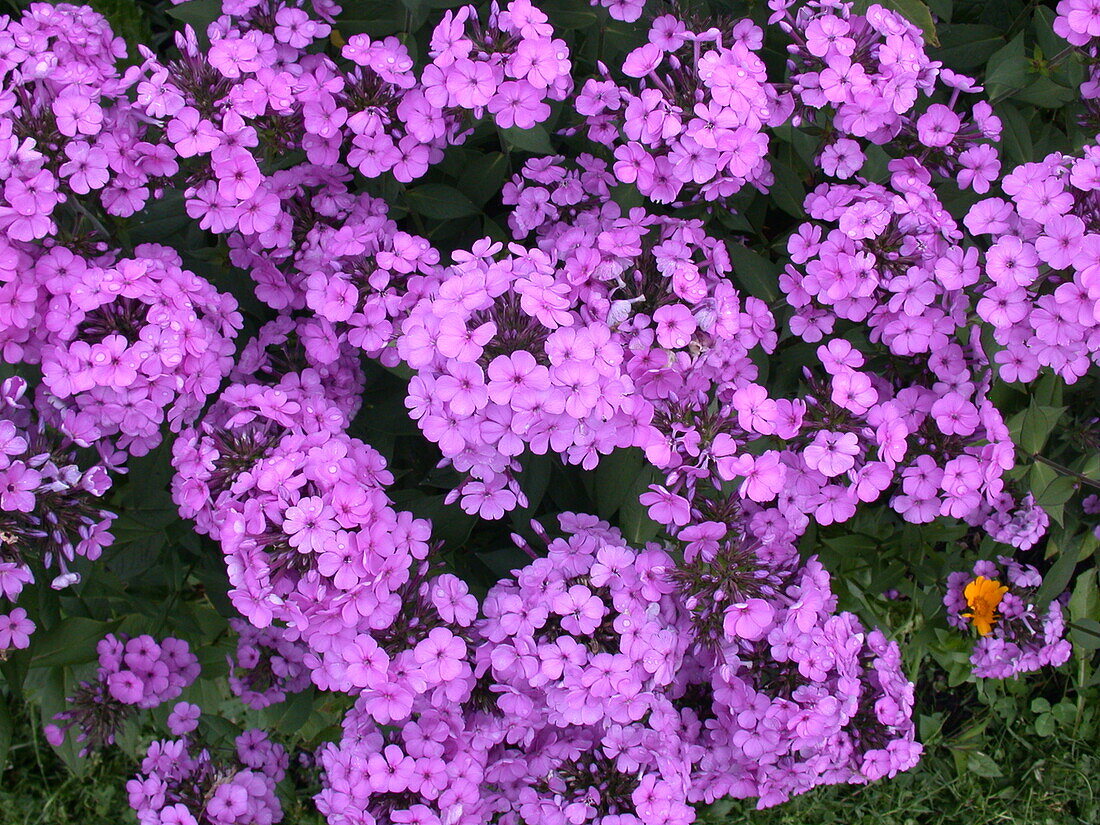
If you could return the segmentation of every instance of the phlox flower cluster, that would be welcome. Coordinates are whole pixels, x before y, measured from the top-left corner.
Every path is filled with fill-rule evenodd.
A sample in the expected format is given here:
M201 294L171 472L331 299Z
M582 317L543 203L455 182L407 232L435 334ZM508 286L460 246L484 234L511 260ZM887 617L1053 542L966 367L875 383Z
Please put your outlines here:
M291 395L277 388L250 384L230 386L211 410L213 419L182 435L174 447L174 489L183 514L197 516L198 527L219 539L226 558L234 606L253 624L263 628L275 621L290 626L321 661L310 663L315 683L324 688L347 690L359 679L348 674L344 655L357 651L365 655L377 647L369 633L387 629L402 609L400 589L409 579L409 565L428 554L429 524L393 510L383 488L393 480L382 457L368 445L345 434L346 418L323 395Z
M569 50L564 41L553 37L554 31L546 15L528 0L512 0L502 8L493 3L485 25L479 21L476 6L464 6L447 12L434 30L428 49L431 60L422 73L423 94L430 104L446 110L470 111L476 119L488 113L499 127L528 129L548 119L551 113L550 102L566 100L573 88Z
M0 197L0 346L5 361L37 361L52 332L44 321L52 299L71 290L85 267L103 265L109 239L104 223L109 218L128 217L142 209L179 172L173 153L160 139L153 125L127 96L137 77L132 70L120 75L116 63L127 55L123 39L114 36L105 19L86 5L33 3L18 20L5 16L0 24L0 81L4 103L0 107L0 177L5 182Z
M496 740L473 724L484 714L463 712L462 703L469 695L468 687L464 694L456 694L445 705L418 699L411 717L400 726L382 725L367 708L367 697L360 698L344 719L340 741L323 746L318 753L324 787L314 800L330 825L355 825L362 822L427 823L448 822L458 825L476 825L490 820L491 812L484 790L487 753Z
M11 377L0 383L0 596L14 603L26 587L34 583L37 570L53 576L50 585L56 591L80 582L80 574L70 566L78 556L94 562L114 539L109 530L115 514L103 509L101 499L111 487L111 479L103 462L90 460L79 454L74 443L51 425L49 416L42 416L33 410L26 395L27 383L20 377ZM16 607L6 614L0 613L0 652L27 648L35 626L24 607Z
M484 602L484 618L465 631L472 672L456 683L447 703L417 699L399 716L379 719L368 692L345 719L342 741L321 751L325 787L317 802L334 825L369 820L589 823L691 823L693 803L725 796L758 797L764 807L823 783L872 781L912 766L921 750L913 740L912 685L902 675L899 649L876 631L866 632L852 614L837 614L828 576L815 560L800 564L790 539L776 534L767 550L742 537L719 543L684 567L656 543L636 551L610 526L589 515L560 515L561 537L552 539L535 523L547 552L493 588Z
M346 423L344 414L319 391L323 386L318 375L307 368L297 375L290 388L254 383L237 383L227 387L196 426L183 431L173 444L173 465L176 471L172 483L172 493L182 517L194 519L198 531L215 539L220 538L222 520L231 503L240 496L239 489L249 490L258 483L253 473L257 462L281 455L280 450L292 452L308 438L313 444L322 445L332 433L341 432Z
M1038 670L1045 666L1058 666L1067 662L1072 651L1070 643L1064 637L1066 630L1063 597L1056 598L1042 609L1035 599L1043 578L1036 568L999 555L996 562L985 560L976 562L971 572L957 571L949 574L944 601L950 626L966 631L973 625L980 635L970 656L974 676L1003 679Z
M245 704L254 709L261 709L284 701L288 694L298 693L308 688L311 682L309 670L304 661L307 650L302 643L288 640L279 628L257 628L241 619L230 619L230 626L238 635L235 657L227 657L230 669L228 681L231 691Z
M916 764L912 694L897 644L840 609L828 572L796 547L811 525L842 524L876 501L913 525L951 517L1024 551L1044 536L1050 516L1010 482L1016 452L995 399L995 379L1030 383L1045 367L1071 383L1100 361L1100 143L1000 173L1000 122L974 82L929 59L920 30L891 9L839 0L769 0L776 36L789 40L784 77L768 79L760 26L656 16L642 45L574 86L572 55L531 0L440 9L419 69L405 40L338 34L332 0L225 0L202 45L188 26L170 60L141 47L141 64L119 74L122 42L87 8L33 4L20 21L0 19L0 347L4 360L42 367L33 408L22 378L0 383L0 593L11 603L46 570L56 590L79 581L75 558L98 559L114 515L97 506L128 457L146 454L172 429L173 502L223 552L238 641L229 662L229 690L256 711L313 688L347 694L340 738L320 748L318 808L331 825L690 825L696 805L732 795L770 806L823 784L874 782ZM640 548L595 516L561 513L553 536L534 521L540 549L513 535L531 561L492 587L481 603L444 565L429 522L395 506L394 475L382 453L350 434L367 389L362 357L410 377L405 407L460 480L445 501L492 520L529 505L518 479L530 456L554 455L587 471L628 448L657 473L639 502L665 532ZM283 817L276 790L289 764L285 749L250 729L225 753L202 739L199 706L179 701L126 790L141 825L271 825ZM450 224L408 233L381 196L419 178L474 133L547 124L561 105L578 113L562 136L600 150L529 159L500 191L511 239L466 241L443 262ZM952 627L978 629L974 674L1001 679L1068 660L1062 597L1040 609L1036 568L1002 557L950 576L944 601ZM55 746L72 734L84 753L109 744L136 711L176 700L199 672L186 642L110 636L100 642L97 676L80 684L46 733ZM772 303L739 292L734 243L708 233L705 220L749 187L768 192L773 135L791 136L799 128L817 168ZM237 353L238 305L156 243L118 252L104 241L103 219L129 216L173 185L201 229L220 235L271 317ZM1056 29L1075 46L1096 51L1096 1L1061 0ZM763 365L785 335L812 349L795 390L780 390ZM35 625L20 606L0 615L0 654L27 647ZM639 20L645 0L598 0L618 20ZM957 223L946 206L956 190L973 190L967 217ZM1100 101L1100 76L1082 94ZM639 192L646 207L620 207Z
M904 675L899 648L878 630L866 631L853 613L838 613L828 574L814 558L792 569L793 555L779 554L788 561L780 568L761 568L753 538L723 542L713 560L681 568L674 573L701 639L694 668L685 671L683 703L702 746L693 800L712 800L722 796L757 797L760 807L776 804L820 784L863 783L890 776L914 766L921 753L912 721L913 687ZM700 695L713 704L700 705ZM782 551L782 540L771 552Z
M1053 25L1054 31L1072 45L1080 47L1089 45L1094 38L1100 37L1100 24L1097 20L1097 9L1093 0L1060 0L1057 6L1057 15Z
M260 164L266 154L299 149L300 130L280 128L282 119L294 115L298 101L294 89L306 80L286 70L275 70L278 59L293 59L297 52L284 44L280 50L273 35L254 30L229 36L215 23L209 27L215 41L206 55L201 51L192 28L175 36L180 59L163 64L150 50L143 48L142 80L136 86L136 99L146 116L164 124L164 141L181 164L187 185L183 192L187 213L205 229L222 234L234 230L277 237L282 210L278 196L270 190Z
M517 174L504 184L501 194L502 202L509 207L508 226L514 241L525 241L533 235L538 246L548 252L556 247L563 235L570 237L562 243L575 247L581 245L573 237L575 229L581 229L584 239L604 228L605 224L622 216L622 210L610 195L617 182L606 162L588 153L581 153L572 159L559 155L529 159Z
M479 669L491 674L497 706L505 718L504 737L486 773L487 784L499 786L493 805L505 814L501 821L534 823L593 822L690 823L695 814L687 804L690 759L675 710L666 694L677 675L690 639L684 615L672 594L676 588L665 573L674 563L662 549L631 550L617 530L591 516L564 514L558 518L565 536L549 542L547 553L492 589L484 601L484 619L477 625L482 641L475 654Z
M920 359L939 377L950 376L951 357L959 348L952 340L958 328L970 325L972 307L964 289L979 281L978 251L963 242L965 234L940 203L929 169L911 157L889 162L890 179L885 185L859 179L854 183L823 183L807 196L805 206L812 221L801 225L788 241L790 260L778 281L795 313L790 320L791 331L808 341L818 341L833 332L838 320L865 324L872 341L883 343L895 357Z
M653 22L647 43L628 53L621 67L622 81L618 81L602 63L599 77L588 79L576 96L576 110L584 119L588 138L614 152L614 175L619 182L632 184L651 201L664 204L697 199L717 201L729 198L748 183L766 192L773 179L766 158L770 141L765 129L783 123L790 114L790 98L780 96L768 82L765 65L757 53L763 42L763 30L744 19L725 32L713 27L695 33L674 15L662 15Z
M231 384L198 428L183 433L174 446L175 477L172 489L184 515L196 517L198 528L219 540L226 556L233 604L256 628L280 627L283 644L305 649L300 661L316 685L324 689L367 693L369 710L383 723L407 717L416 696L449 697L456 688L451 684L471 677L459 632L473 621L477 602L454 576L431 576L422 561L429 553L430 524L393 509L383 488L393 481L380 454L346 433L347 419L320 391L325 385L306 369L291 387L284 378L279 385ZM289 665L281 679L293 679Z
M950 83L956 77L927 56L921 31L899 13L876 3L869 6L865 14L856 14L852 3L827 0L768 0L773 13L768 22L790 35L792 41L788 46L788 89L794 100L793 121L797 127L825 121L838 135L861 138L880 146L896 139L910 121L909 115L920 97L931 94L939 80Z
M692 410L671 425L673 439L646 448L646 455L656 466L672 467L668 485L655 485L641 497L653 519L672 528L697 527L713 503L714 490L736 481L736 495L743 503L767 505L786 528L800 535L812 520L824 525L848 521L862 504L875 501L888 492L891 507L908 521L925 524L938 516L990 518L995 523L1016 506L1001 477L1013 464L1013 446L1002 418L981 387L965 381L947 393L942 385L927 387L918 383L900 388L866 369L866 357L846 340L836 339L816 349L826 377L804 369L810 393L798 399L773 399L765 387L747 380L709 408Z
M399 362L393 346L399 322L415 303L439 283L439 253L424 239L400 230L388 216L385 202L366 193L354 194L347 189L346 174L302 164L272 176L271 182L292 217L289 235L296 241L268 250L257 237L237 234L231 238L231 257L235 264L251 272L258 297L277 311L311 309L311 315L295 319L297 337L318 371L349 376L351 371L338 365L353 359L356 348L392 367Z
M1007 493L1003 493L1000 501L993 507L981 507L964 518L972 526L980 527L995 541L1012 546L1022 551L1030 550L1046 533L1050 523L1050 517L1043 508L1036 503L1032 493L1027 493L1016 503Z
M0 117L0 176L5 181L0 198L0 236L5 247L58 236L65 242L105 234L97 215L130 216L141 209L178 170L172 151L151 134L151 125L126 95L136 80L135 71L119 72L117 63L127 55L124 41L113 34L106 20L90 7L67 4L32 3L17 20L6 16L0 24L0 83L3 89Z
M47 739L55 746L60 745L70 731L75 728L75 741L80 744L82 755L114 743L116 734L124 721L140 709L149 709L174 699L195 680L200 670L198 661L185 640L168 637L159 642L147 635L128 638L109 634L97 644L98 666L95 679L81 682L69 698L67 709L55 715L46 729Z
M1012 498L1004 495L1003 474L1014 465L1014 449L999 411L985 396L987 389L967 367L975 366L964 357L958 359L954 386L944 382L928 386L918 382L900 389L866 371L863 355L840 340L818 348L831 379L828 387L808 399L806 437L813 432L812 440L802 448L800 481L806 484L799 492L811 495L819 473L846 485L844 501L837 500L834 522L853 516L857 503L872 501L894 484L890 505L909 523L927 523L938 516L965 517L982 507L1012 507ZM844 417L852 423L837 430L830 428ZM825 514L815 510L815 518Z
M284 202L287 170L277 171L275 161L289 153L304 152L308 162L302 166L338 167L345 138L352 144L348 160L372 177L394 168L400 157L384 168L371 168L357 157L360 132L387 138L394 92L402 93L413 81L405 76L412 62L395 37L372 45L367 38L354 38L344 48L351 68L347 71L324 54L309 50L315 41L327 39L332 26L294 4L268 1L257 3L225 3L224 14L207 28L211 47L204 53L190 27L175 36L179 59L163 62L149 50L143 50L142 79L137 86L137 101L147 116L164 124L164 139L182 165L187 184L184 191L187 212L203 228L218 233L239 233L266 250L292 246L290 205ZM331 18L323 5L313 4L314 15ZM364 76L359 63L376 67ZM394 169L406 182L414 177ZM417 149L426 148L410 137Z
M972 207L965 220L969 230L988 244L983 256L981 296L976 305L977 314L993 328L994 337L1002 349L993 355L1003 380L1031 382L1045 366L1072 384L1100 360L1100 235L1094 230L1100 204L1100 145L1089 143L1079 156L1050 155L1041 161L1021 165L1002 178L999 195L982 200Z
M370 618L371 625L353 637L346 634L344 643L335 647L325 658L310 656L306 662L315 669L328 666L328 682L339 689L362 693L363 707L380 725L401 722L409 718L415 708L426 703L438 708L447 708L459 701L472 689L474 678L468 659L468 629L476 617L478 605L465 583L451 574L433 575L427 563L420 563L405 573L408 578L381 613ZM326 687L315 671L314 682Z
M283 812L275 787L285 776L289 761L285 748L268 739L263 731L251 728L237 737L231 755L212 750L189 738L154 741L149 747L136 777L128 781L126 787L129 803L141 825L271 825L282 820Z
M1087 134L1096 134L1100 119L1100 77L1096 58L1100 57L1100 26L1096 24L1097 9L1092 0L1060 0L1053 26L1054 33L1067 41L1076 53L1084 59L1086 71L1084 81L1080 84L1079 91L1084 112L1079 118L1079 123L1084 126ZM1044 55L1052 67L1068 55L1062 53L1055 55Z
M368 178L376 178L390 171L399 182L408 183L422 176L430 166L440 161L447 146L462 143L467 135L456 112L446 110L440 102L429 97L416 76L408 49L395 36L375 41L363 33L351 37L342 49L342 56L356 65L348 74L318 84L314 99L307 101L303 109L307 158L318 164L329 164L346 139L350 141L346 162Z
M102 266L83 266L71 259L72 269L58 275L68 287L51 300L44 322L49 333L41 350L41 366L49 403L56 408L61 428L80 444L110 441L122 451L141 456L160 443L160 426L166 419L174 430L193 419L230 369L234 352L233 339L243 322L231 295L218 292L208 281L183 268L177 252L159 245L148 244L137 247L133 256Z
M591 468L615 448L665 443L666 433L658 427L666 410L705 408L711 394L757 375L747 351L759 345L768 351L776 342L771 313L759 298L743 298L724 276L731 270L727 248L704 232L699 221L655 217L639 209L619 218L613 209L577 212L571 226L541 221L533 203L576 188L576 176L550 160L529 163L505 195L522 204L512 228L523 237L534 227L540 249L478 241L470 251L458 253L437 291L416 305L403 325L397 352L416 371L406 403L427 437L439 445L445 459L470 477L454 494L468 511L496 518L524 501L514 477L522 453L561 453L567 462ZM607 172L593 159L587 173L596 181Z
M446 12L429 43L429 62L419 77L407 47L393 36L376 41L362 33L342 44L340 64L312 47L331 33L331 14L339 7L313 4L312 12L295 4L265 0L257 3L225 4L224 14L207 29L211 49L203 53L191 29L175 38L181 59L164 63L146 49L136 99L148 116L165 122L165 137L189 177L185 194L188 212L203 227L219 233L238 231L268 250L291 245L290 224L293 218L276 181L273 160L290 152L303 152L309 164L329 169L345 163L369 179L389 174L404 184L419 178L443 158L443 148L464 142L472 122L488 114L501 127L529 128L549 118L551 101L563 101L572 89L568 47L554 35L545 15L526 0L514 0L502 8L494 5L484 25L471 5Z
M278 388L289 396L321 395L333 404L348 421L352 420L360 408L366 383L357 351L346 343L338 348L336 357L322 362L312 356L316 349L308 344L315 336L318 321L314 318L282 314L263 325L241 350L228 377L230 384L262 384Z
M294 267L308 274L304 282L306 306L315 313L319 329L307 341L317 359L324 363L344 342L389 366L397 365L398 359L394 344L399 323L416 303L438 285L440 277L439 253L426 239L398 230L396 223L387 217L384 201L376 200L366 205L361 197L356 207L361 207L333 227L319 222L306 236L306 243L295 254Z

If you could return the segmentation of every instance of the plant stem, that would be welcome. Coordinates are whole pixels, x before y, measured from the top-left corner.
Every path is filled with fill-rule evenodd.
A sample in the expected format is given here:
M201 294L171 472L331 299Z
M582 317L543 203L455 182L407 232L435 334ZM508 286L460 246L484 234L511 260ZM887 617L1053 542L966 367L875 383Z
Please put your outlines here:
M1037 462L1047 465L1061 474L1075 479L1080 483L1096 488L1100 489L1100 481L1095 480L1074 471L1067 467L1041 455L1036 453L1027 453L1028 457Z

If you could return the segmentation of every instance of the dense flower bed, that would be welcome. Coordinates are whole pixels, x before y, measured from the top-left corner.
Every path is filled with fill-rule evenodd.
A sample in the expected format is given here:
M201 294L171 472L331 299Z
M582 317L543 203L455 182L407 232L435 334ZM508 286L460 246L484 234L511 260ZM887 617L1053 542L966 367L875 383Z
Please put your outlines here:
M921 3L770 0L765 17L691 14L657 1L599 2L581 11L519 0L477 7L406 3L401 29L360 32L331 0L224 0L215 18L131 49L90 7L36 3L0 24L0 352L18 370L0 388L0 657L38 668L82 666L80 681L55 677L46 736L58 749L132 748L141 762L126 791L142 825L267 825L281 820L286 795L311 794L329 824L688 825L704 805L729 796L773 806L821 784L877 782L913 767L922 753L913 716L924 649L899 644L917 621L939 627L940 652L965 647L975 679L1005 679L1068 662L1068 626L1099 636L1095 567L1079 570L1096 499L1066 504L1098 469L1077 451L1071 468L1040 454L1075 384L1091 388L1100 355L1100 160L1095 2L1063 0L1045 36L1080 63L1079 146L1006 155L1006 133L1022 140L992 68L982 83L934 57ZM889 533L910 542L872 611L859 602L881 579L844 568ZM162 530L155 563L129 572L115 552ZM141 501L169 490L173 512L149 529ZM162 576L168 602L137 609L146 576ZM880 622L895 601L913 605L908 627ZM579 37L569 15L599 22L599 37ZM1094 439L1096 415L1080 409L1083 432ZM196 2L167 13L190 21Z

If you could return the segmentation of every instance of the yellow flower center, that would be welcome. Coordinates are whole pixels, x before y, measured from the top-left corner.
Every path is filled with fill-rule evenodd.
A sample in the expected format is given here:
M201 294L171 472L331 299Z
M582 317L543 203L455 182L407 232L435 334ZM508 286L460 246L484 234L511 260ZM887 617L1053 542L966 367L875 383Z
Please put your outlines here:
M992 580L979 576L965 587L964 595L971 612L961 614L965 618L970 618L981 636L986 636L992 631L993 625L997 619L996 610L1008 588L996 580Z

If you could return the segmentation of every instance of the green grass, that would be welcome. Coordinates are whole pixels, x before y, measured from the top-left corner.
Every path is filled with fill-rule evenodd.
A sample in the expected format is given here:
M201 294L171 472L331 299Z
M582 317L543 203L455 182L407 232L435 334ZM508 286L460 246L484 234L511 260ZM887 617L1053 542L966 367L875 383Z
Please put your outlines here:
M981 776L968 769L958 772L953 755L945 748L931 748L916 769L887 781L864 786L821 787L774 808L757 812L749 804L737 803L724 812L725 803L705 816L706 825L1091 825L1100 824L1100 757L1095 744L1068 736L1042 738L1008 732L988 737L998 743L988 752L1003 775L998 777Z
M14 711L12 744L0 780L0 825L136 825L137 819L128 802L124 784L137 773L138 764L118 749L112 749L92 756L82 762L85 771L79 776L73 774L46 743L40 730L34 726L25 706L15 706ZM314 808L307 793L300 799L283 799L286 825L324 825L324 821Z
M87 773L82 776L73 775L46 743L40 729L32 723L24 707L13 715L12 743L3 775L0 779L0 825L119 825L136 822L136 817L129 811L124 785L134 768L126 756L117 751L94 757L86 761Z

